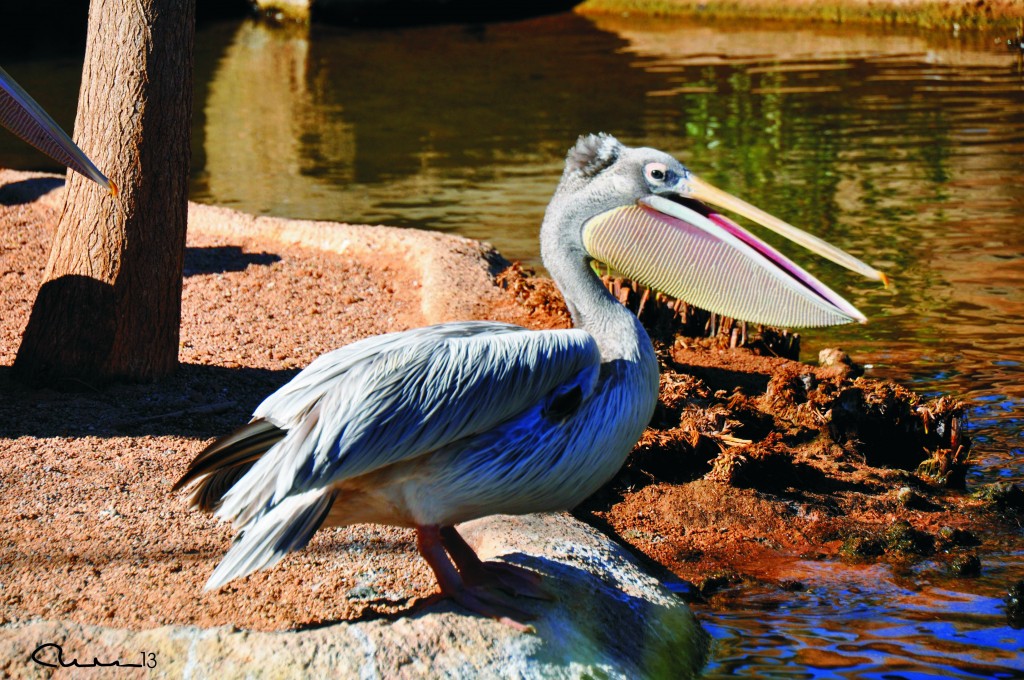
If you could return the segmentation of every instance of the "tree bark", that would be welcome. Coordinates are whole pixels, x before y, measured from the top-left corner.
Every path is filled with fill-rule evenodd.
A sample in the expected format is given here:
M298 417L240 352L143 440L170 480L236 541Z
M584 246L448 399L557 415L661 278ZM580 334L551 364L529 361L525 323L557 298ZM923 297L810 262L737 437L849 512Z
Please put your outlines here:
M61 386L70 382L101 383L114 379L149 381L168 375L177 367L189 170L195 0L91 0L87 45L75 130L75 141L121 189L116 197L76 173L68 172L65 200L44 276L13 369L20 380Z

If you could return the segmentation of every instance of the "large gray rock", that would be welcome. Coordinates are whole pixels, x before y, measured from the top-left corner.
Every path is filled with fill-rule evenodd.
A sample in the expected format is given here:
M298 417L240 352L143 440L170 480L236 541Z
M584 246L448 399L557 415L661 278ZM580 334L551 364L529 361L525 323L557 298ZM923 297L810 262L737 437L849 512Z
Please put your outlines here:
M285 632L249 632L230 627L206 628L171 626L139 631L80 625L64 621L41 621L0 626L0 673L6 677L47 677L52 671L29 660L40 644L55 643L64 648L63 661L140 663L147 660L155 664L153 670L72 669L67 677L118 677L233 678L333 677L338 678L684 678L693 677L704 664L708 640L689 608L644 571L623 549L600 533L566 515L534 515L521 517L490 517L463 525L463 534L485 559L498 556L542 573L555 601L524 601L523 606L536 614L536 634L521 634L497 622L469 614L445 601L398 619L337 623L317 628ZM39 652L40 659L56 662L56 651L52 646Z

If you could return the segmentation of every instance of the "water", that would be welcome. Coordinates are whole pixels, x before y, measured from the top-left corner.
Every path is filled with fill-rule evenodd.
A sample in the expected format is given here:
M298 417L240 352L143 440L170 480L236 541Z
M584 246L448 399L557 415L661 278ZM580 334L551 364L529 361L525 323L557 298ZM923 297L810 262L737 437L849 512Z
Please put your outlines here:
M810 361L822 346L842 345L876 377L897 379L926 394L953 393L967 400L977 463L970 485L1001 479L1024 482L1024 85L1021 66L998 38L900 34L841 27L744 29L732 23L703 25L565 16L489 26L357 31L315 26L311 32L274 30L250 22L207 25L198 34L192 198L257 213L440 229L490 241L508 256L538 267L537 230L569 145L581 132L610 131L627 143L655 146L675 153L706 179L793 223L811 230L890 273L896 284L889 291L771 237L771 241L840 292L872 319L868 325L804 333L804 355ZM754 596L698 612L716 640L712 677L1024 677L1024 632L1007 628L1000 605L1008 584L1024 576L1024 555L986 556L981 578L954 582L926 564L904 574L882 566L864 568L801 562L806 593ZM3 64L64 124L72 122L81 60L61 58ZM14 167L54 169L18 141L0 134L0 163Z
M713 611L697 611L715 640L712 660L705 672L707 678L868 678L892 680L918 678L1024 678L1024 634L1008 626L1003 611L1004 579L1023 576L1022 554L986 560L986 573L966 590L963 585L943 574L940 567L926 562L903 574L886 565L850 565L796 560L791 573L807 586L805 592L744 595L742 601L726 603Z

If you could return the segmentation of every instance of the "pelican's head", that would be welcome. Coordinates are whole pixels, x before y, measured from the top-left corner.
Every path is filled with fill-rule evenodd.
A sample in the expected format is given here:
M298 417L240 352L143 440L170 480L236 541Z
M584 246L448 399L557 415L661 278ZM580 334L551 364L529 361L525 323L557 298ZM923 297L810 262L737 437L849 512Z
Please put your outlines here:
M886 276L836 247L700 180L678 160L656 149L626 147L608 134L582 136L568 154L564 174L546 215L541 239L546 263L554 252L600 261L639 283L707 310L746 321L784 327L825 326L867 320L857 309L785 256L709 206L727 209L769 228L828 259L886 284Z

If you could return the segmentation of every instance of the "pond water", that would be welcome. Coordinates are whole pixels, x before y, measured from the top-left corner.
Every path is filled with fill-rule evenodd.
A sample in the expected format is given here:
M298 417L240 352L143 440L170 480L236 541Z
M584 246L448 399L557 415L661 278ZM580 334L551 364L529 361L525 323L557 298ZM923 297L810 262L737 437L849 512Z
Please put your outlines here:
M841 345L875 377L895 378L927 394L953 393L968 402L977 463L970 485L1003 479L1024 483L1024 79L1019 58L1005 49L1005 36L920 35L841 27L775 27L585 18L569 14L483 27L436 27L357 31L327 27L281 30L250 22L207 25L198 34L192 199L264 214L387 224L451 231L492 242L508 257L539 268L536 233L568 147L581 132L608 130L627 143L655 146L676 154L702 177L803 228L813 231L892 275L894 287L885 289L768 236L771 241L853 302L871 319L867 325L803 333L804 358L811 361L822 346ZM808 590L780 599L772 593L697 611L716 641L711 677L1024 677L1024 632L1007 627L1000 604L1009 583L1024 577L1024 555L986 557L981 578L951 582L926 563L905 574L886 568L801 562ZM81 61L65 58L3 64L64 126L71 127ZM0 165L55 169L11 137L0 135Z

